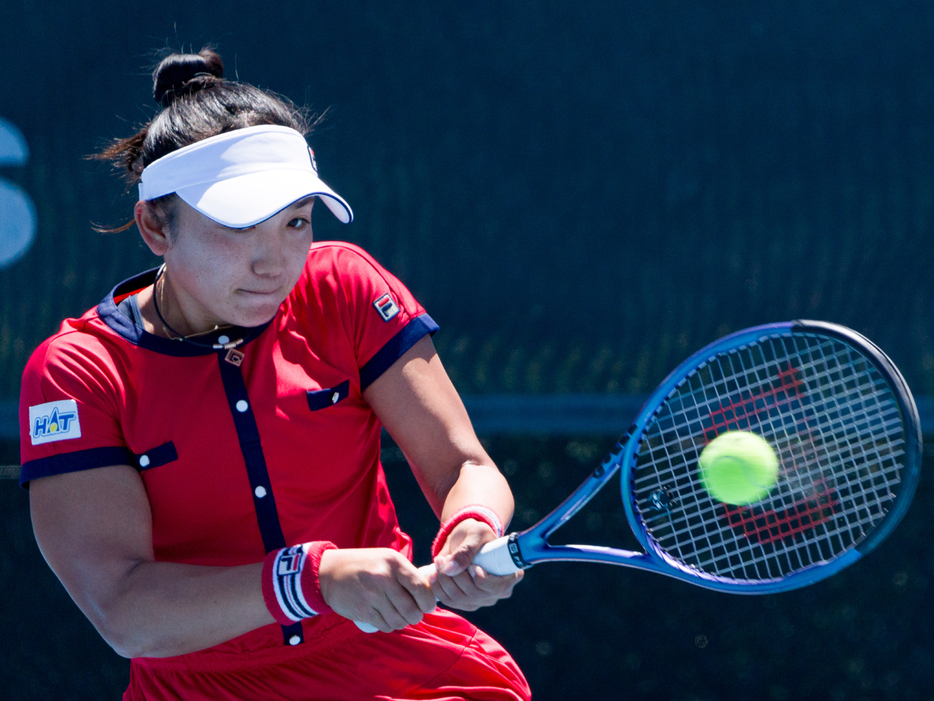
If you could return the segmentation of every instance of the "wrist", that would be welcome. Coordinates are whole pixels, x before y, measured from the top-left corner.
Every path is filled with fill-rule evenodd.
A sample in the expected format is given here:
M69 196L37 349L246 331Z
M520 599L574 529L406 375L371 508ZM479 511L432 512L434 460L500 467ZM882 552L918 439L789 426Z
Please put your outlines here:
M470 505L459 510L443 523L432 544L432 557L436 557L443 548L450 533L464 520L473 519L485 523L493 530L497 537L502 537L504 533L504 526L497 513L488 507L481 505Z
M332 611L321 594L318 573L322 554L326 551L338 547L327 541L315 541L284 548L268 553L263 563L262 582L263 597L268 610L275 620L282 625L291 625L303 619Z

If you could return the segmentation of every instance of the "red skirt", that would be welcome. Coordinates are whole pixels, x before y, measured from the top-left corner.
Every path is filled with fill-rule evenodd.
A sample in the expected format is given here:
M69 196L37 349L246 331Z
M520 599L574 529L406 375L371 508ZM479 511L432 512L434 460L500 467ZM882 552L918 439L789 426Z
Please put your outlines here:
M216 701L225 699L275 701L331 700L346 701L377 699L386 701L475 699L482 701L528 701L532 695L526 679L509 654L493 639L456 614L441 609L425 616L421 623L393 633L363 633L350 621L333 614L316 619L313 634L301 645L238 650L229 644L197 653L164 659L145 658L132 660L130 684L123 701L161 700ZM282 638L276 626L272 635Z

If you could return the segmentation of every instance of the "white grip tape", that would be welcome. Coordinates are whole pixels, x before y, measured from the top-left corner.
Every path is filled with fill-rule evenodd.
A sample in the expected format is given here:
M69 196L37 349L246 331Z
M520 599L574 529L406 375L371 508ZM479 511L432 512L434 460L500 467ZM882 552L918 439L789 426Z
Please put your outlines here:
M521 568L517 567L508 549L509 536L503 536L484 545L474 560L474 563L490 574L497 575L506 575L519 572Z

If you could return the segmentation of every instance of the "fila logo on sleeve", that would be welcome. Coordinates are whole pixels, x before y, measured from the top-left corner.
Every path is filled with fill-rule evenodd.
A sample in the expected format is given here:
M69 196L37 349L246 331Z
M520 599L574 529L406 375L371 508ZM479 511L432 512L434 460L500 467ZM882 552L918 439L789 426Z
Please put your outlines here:
M62 400L29 407L29 426L32 445L37 445L62 440L79 438L81 434L77 405L75 400Z
M396 316L400 310L389 293L385 293L374 302L374 305L383 320L387 322Z

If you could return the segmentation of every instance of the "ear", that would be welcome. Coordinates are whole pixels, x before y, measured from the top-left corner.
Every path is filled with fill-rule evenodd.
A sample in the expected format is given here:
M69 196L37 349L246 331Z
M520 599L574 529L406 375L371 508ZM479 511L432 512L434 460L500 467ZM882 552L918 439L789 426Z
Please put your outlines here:
M164 218L157 212L155 207L148 201L138 201L134 208L134 216L135 222L145 243L156 256L163 256L171 245L170 233L165 226Z

